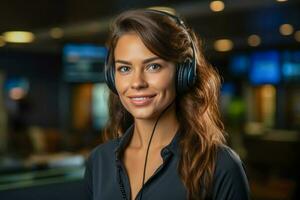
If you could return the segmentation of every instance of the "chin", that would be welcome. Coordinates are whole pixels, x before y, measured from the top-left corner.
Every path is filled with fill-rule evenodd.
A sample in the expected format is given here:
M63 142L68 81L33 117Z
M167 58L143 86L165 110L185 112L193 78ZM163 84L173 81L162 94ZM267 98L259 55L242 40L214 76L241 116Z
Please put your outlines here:
M153 108L147 107L149 108L144 107L146 108L132 108L128 110L135 119L144 119L142 120L152 119L158 116L157 111L158 110L153 110Z
M134 116L133 115L134 119L143 120L147 120L154 119L154 116L149 116L141 115L137 115L139 116Z
M136 112L130 112L135 119L145 119L143 120L151 119L157 116L154 114L154 113L146 111L136 111L138 112L134 111Z
M160 102L159 104L155 102L152 102L150 105L146 106L137 107L130 104L130 102L128 102L124 101L124 104L123 104L127 111L136 119L147 120L156 119L159 115L162 111L163 112L165 106L162 105L168 105L167 102Z

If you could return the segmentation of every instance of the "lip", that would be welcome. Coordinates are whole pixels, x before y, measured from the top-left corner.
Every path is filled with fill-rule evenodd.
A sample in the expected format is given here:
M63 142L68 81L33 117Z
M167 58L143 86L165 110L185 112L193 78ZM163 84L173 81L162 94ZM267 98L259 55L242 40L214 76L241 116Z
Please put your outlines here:
M151 95L146 94L144 95L132 95L128 96L129 99L131 103L135 106L146 106L150 104L153 100L156 95L157 94Z

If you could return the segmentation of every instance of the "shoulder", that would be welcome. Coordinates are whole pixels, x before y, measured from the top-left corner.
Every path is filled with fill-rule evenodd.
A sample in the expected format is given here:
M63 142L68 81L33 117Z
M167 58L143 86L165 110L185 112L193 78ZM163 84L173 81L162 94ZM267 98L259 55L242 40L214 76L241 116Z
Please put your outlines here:
M218 148L217 153L216 166L216 170L229 171L233 171L238 169L243 168L243 164L239 156L234 150L229 147L225 145L220 145Z
M84 176L85 194L87 198L88 199L92 199L93 193L93 192L98 186L101 182L103 179L101 178L103 173L108 173L111 171L113 163L114 157L114 150L117 144L117 139L114 139L99 145L92 150L86 162L86 166Z
M94 163L100 160L109 160L113 158L114 156L115 148L117 147L118 141L118 137L117 139L113 139L99 145L94 148L91 152L88 158L87 162L90 163Z
M217 200L225 199L236 200L241 199L248 200L250 191L247 177L245 171L244 166L240 158L236 152L235 152L229 147L225 145L221 145L223 146L219 146L217 153L216 165L213 182L213 190L212 199Z

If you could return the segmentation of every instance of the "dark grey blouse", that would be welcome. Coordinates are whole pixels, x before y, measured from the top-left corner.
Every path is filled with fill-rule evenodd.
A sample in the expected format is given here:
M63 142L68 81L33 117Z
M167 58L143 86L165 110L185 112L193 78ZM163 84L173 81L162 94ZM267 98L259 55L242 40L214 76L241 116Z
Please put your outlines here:
M86 199L93 200L131 200L131 195L129 179L121 158L123 152L131 138L133 131L133 126L131 126L122 137L110 141L100 145L93 150L87 162L84 178L86 187L85 192ZM163 163L147 181L143 187L142 200L163 200L167 199L178 200L182 200L186 199L186 190L178 174L177 167L179 160L179 147L178 142L180 133L177 132L170 144L165 147L161 150L161 155L163 159ZM250 199L249 194L249 188L247 178L241 161L237 155L227 146L221 146L218 151L217 156L216 168L214 176L212 192L204 200L246 200ZM141 190L137 195L136 200L140 200Z

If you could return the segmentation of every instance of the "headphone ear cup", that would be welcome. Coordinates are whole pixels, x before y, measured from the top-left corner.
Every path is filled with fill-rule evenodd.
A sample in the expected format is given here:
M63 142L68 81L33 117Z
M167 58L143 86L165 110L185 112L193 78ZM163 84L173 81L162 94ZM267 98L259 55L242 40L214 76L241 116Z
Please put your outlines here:
M105 64L105 81L107 85L111 90L113 92L116 94L118 94L115 86L115 69L114 65L110 66L109 64L108 66L109 53L108 53Z
M183 69L182 63L178 63L176 67L176 74L177 78L176 83L176 89L178 94L182 94L183 92L183 77L182 73Z
M110 87L112 91L116 94L118 94L115 86L115 69L114 65L112 66L110 66L109 70L109 74L110 86L112 87Z
M181 94L185 92L189 90L188 89L192 88L195 83L196 76L195 71L195 66L192 60L188 58L182 63L179 63L177 66L177 91L180 95Z
M194 60L189 59L188 63L186 63L186 68L184 76L186 77L186 82L187 88L191 88L195 85L196 79L196 64L192 61Z

